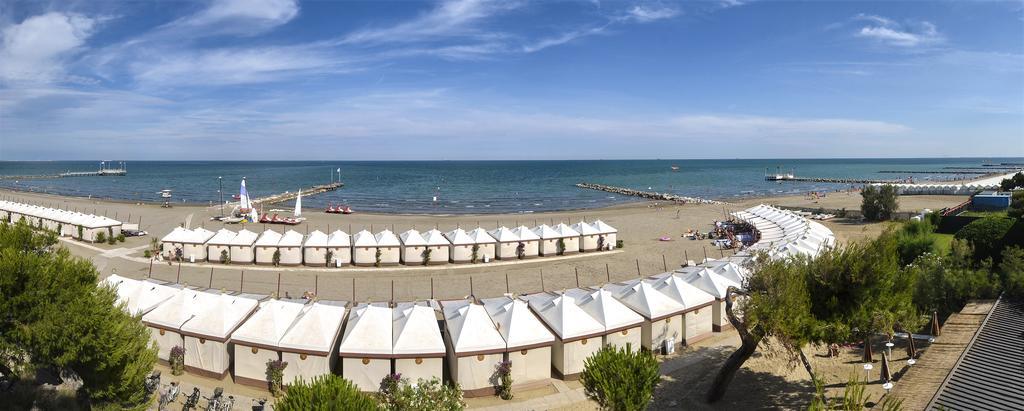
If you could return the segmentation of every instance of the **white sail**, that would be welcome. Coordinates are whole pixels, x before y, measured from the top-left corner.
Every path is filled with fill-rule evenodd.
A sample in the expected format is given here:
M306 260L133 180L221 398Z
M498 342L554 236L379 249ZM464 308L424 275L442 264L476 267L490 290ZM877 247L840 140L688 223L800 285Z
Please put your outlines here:
M241 183L240 194L240 208L245 209L251 209L252 207L249 196L247 192L246 185L244 177Z
M301 188L298 193L298 195L296 199L294 213L292 214L296 217L302 216L301 215L302 201L301 192Z

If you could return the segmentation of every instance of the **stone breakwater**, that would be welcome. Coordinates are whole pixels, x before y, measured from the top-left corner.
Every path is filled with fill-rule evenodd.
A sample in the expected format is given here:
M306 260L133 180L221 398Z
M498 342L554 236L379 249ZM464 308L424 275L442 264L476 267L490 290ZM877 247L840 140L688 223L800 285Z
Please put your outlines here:
M704 199L700 198L675 195L675 194L664 193L644 191L593 183L578 183L575 187L596 190L653 200L673 202L679 204L728 204L721 201Z

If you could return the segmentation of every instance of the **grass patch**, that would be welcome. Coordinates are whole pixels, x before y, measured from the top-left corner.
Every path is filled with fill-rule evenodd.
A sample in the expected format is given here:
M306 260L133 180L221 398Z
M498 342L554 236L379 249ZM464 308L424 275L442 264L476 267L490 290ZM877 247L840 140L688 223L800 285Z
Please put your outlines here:
M951 247L951 243L954 237L954 234L947 234L935 233L934 235L936 240L935 243L935 247L938 253L942 254L946 254L950 252Z
M970 210L959 214L959 216L970 217L988 217L992 216L1001 217L1008 217L1007 210L995 211L976 211Z

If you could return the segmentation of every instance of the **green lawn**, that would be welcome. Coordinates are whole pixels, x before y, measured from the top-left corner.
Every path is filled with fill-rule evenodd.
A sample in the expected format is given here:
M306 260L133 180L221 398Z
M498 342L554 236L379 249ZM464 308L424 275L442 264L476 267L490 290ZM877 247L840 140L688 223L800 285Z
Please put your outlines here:
M967 211L960 214L960 216L973 217L985 217L994 216L1003 217L1007 217L1007 210L1000 211Z
M935 233L936 240L935 245L937 250L940 254L944 254L949 252L951 247L951 243L954 237L954 234L945 234Z

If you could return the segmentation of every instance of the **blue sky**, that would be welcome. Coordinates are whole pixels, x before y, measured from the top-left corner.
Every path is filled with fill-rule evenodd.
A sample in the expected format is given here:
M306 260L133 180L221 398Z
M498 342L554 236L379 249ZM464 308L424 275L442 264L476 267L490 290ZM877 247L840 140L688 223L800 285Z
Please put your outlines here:
M0 160L91 159L382 159L760 158L971 156L1024 156L1024 4L1020 2L789 2L740 0L705 2L509 1L455 0L436 2L241 0L122 2L62 1L0 2Z

